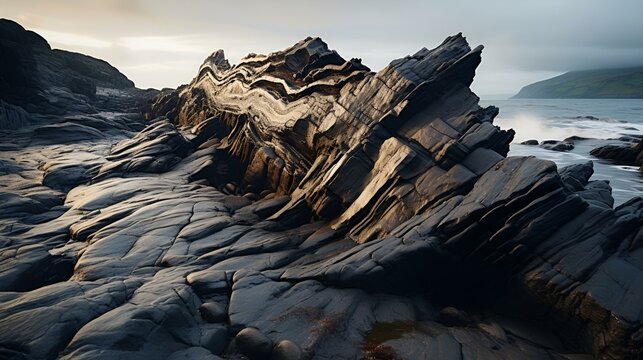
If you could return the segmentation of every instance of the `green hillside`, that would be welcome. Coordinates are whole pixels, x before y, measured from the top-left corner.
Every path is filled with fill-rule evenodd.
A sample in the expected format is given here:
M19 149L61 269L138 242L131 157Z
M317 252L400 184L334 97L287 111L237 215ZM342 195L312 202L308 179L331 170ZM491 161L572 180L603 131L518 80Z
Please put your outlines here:
M513 98L643 98L643 67L635 67L637 68L615 69L606 69L569 72L556 77L531 84L522 88Z

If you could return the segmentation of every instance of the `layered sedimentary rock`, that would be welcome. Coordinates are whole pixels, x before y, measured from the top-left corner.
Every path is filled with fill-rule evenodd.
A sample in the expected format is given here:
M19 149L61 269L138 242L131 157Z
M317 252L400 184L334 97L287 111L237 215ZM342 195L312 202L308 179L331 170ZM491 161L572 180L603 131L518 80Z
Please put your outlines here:
M314 359L559 358L568 353L590 353L603 358L635 358L641 355L643 310L643 199L637 197L614 209L608 182L591 180L592 162L558 169L554 163L530 157L506 157L514 133L492 125L498 108L481 108L470 88L483 47L472 49L459 33L432 50L423 49L373 73L357 59L346 61L318 38L308 38L285 50L265 55L251 54L232 67L219 50L207 58L191 84L160 94L146 109L147 124L136 136L117 126L110 134L83 132L74 142L87 153L76 162L62 155L36 172L30 167L49 152L64 152L70 145L37 137L40 127L20 134L2 154L3 204L0 209L2 250L0 257L0 352L8 358L187 358Z
M317 38L307 39L284 51L266 56L250 56L231 69L219 50L207 59L193 83L153 106L153 115L172 115L180 125L197 125L199 141L206 141L208 137L221 139L217 148L224 170L217 169L214 183L235 183L244 191L260 192L265 189L273 189L282 194L292 194L292 199L275 218L293 212L335 219L333 228L350 228L351 237L361 242L391 230L403 220L450 195L466 192L480 175L506 155L513 133L500 130L490 122L497 112L496 108L481 109L477 105L477 97L468 90L480 57L481 48L471 50L461 36L455 36L433 51L424 49L413 56L395 61L378 74L372 74L357 60L345 61ZM166 103L179 104L174 112L166 112ZM400 217L388 222L386 216Z

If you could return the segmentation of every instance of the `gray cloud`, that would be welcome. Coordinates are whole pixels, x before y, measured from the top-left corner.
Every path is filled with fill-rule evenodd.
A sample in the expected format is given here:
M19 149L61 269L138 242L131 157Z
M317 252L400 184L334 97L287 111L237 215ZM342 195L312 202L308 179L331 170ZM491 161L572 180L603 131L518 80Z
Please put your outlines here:
M482 62L473 88L480 94L511 94L527 83L570 70L609 67L643 65L643 23L639 20L643 11L643 0L551 0L529 1L501 0L479 1L364 1L328 0L323 2L302 0L258 1L220 1L118 0L95 2L75 0L46 1L26 0L19 1L0 0L2 15L49 36L53 46L81 52L106 59L124 72L140 86L174 87L191 79L202 60L214 49L223 48L233 63L249 52L268 52L283 48L308 35L320 36L347 58L358 57L376 71L391 60L440 43L448 35L463 31L472 45L485 44Z

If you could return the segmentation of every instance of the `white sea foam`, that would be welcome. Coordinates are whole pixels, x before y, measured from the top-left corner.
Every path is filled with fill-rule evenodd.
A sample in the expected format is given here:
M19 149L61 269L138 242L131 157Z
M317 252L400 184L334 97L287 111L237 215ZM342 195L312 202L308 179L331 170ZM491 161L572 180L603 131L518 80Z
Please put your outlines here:
M526 140L535 139L539 141L548 140L561 140L573 136L601 139L617 138L626 133L639 133L643 132L643 127L636 124L603 122L591 120L581 120L577 119L571 120L549 120L540 118L537 114L520 113L511 118L498 117L494 123L504 129L513 129L517 132L513 141L518 143Z
M504 129L513 128L516 132L514 142L520 142L531 139L542 140L561 140L571 136L601 139L617 138L625 134L643 134L643 99L620 100L557 99L553 100L516 100L483 101L482 105L494 105L500 107L500 113L494 123Z
M500 101L481 101L482 106L494 105L500 107L500 113L494 123L504 129L512 128L517 132L509 153L510 156L524 156L531 155L544 159L554 161L559 167L594 160L594 174L591 180L608 180L613 190L612 194L617 205L643 193L643 178L637 167L619 166L607 161L597 159L589 154L592 148L610 143L610 141L598 140L577 141L573 150L569 152L561 152L548 150L535 146L525 146L517 143L530 139L543 140L561 140L574 135L588 138L599 139L617 138L625 134L643 134L643 100L502 100Z

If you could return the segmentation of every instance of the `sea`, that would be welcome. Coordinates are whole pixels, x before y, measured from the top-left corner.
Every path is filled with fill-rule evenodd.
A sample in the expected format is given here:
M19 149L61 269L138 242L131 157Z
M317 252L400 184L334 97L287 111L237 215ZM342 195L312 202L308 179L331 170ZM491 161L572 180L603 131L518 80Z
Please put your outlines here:
M553 161L560 167L590 160L594 162L594 174L591 180L608 180L613 190L612 194L615 200L615 205L619 205L636 196L643 196L643 176L638 167L617 165L594 157L588 153L595 147L611 143L624 143L617 139L625 135L643 135L643 99L481 99L481 106L494 105L501 110L494 123L504 129L512 128L517 131L508 156L525 156L530 155ZM540 141L549 140L562 140L572 136L579 136L588 140L574 141L576 147L568 153L543 149L537 146L521 145L521 142L532 139Z

